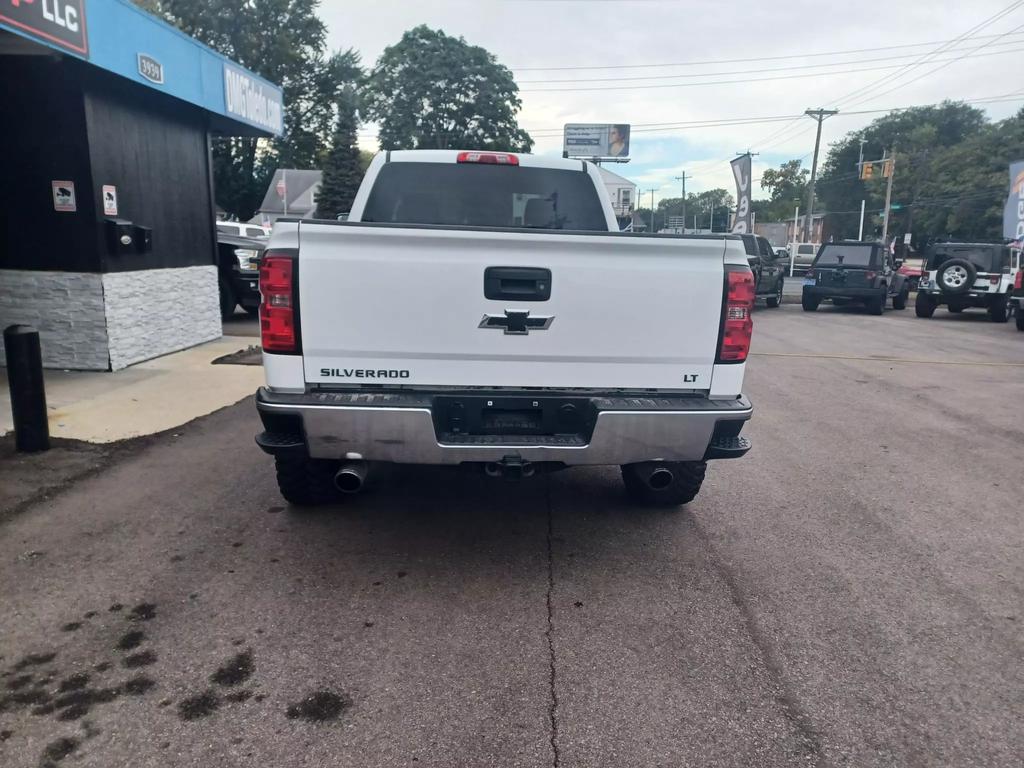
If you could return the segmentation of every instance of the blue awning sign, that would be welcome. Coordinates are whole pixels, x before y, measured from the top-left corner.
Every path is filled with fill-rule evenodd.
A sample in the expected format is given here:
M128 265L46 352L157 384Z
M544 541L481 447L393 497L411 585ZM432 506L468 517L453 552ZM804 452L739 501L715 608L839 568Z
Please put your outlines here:
M225 104L227 113L250 124L279 135L283 132L283 98L281 89L254 76L249 72L224 60L223 67Z
M53 45L72 51L84 57L88 57L88 42L84 4L84 0L7 0L0 9L0 22L8 24L24 33Z

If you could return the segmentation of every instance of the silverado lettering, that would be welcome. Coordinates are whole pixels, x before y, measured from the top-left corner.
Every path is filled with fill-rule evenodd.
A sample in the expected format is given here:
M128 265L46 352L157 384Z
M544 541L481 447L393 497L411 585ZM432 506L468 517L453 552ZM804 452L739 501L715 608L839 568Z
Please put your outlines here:
M404 379L410 377L410 370L382 369L375 370L369 369L352 369L320 368L320 375L324 377L351 378Z

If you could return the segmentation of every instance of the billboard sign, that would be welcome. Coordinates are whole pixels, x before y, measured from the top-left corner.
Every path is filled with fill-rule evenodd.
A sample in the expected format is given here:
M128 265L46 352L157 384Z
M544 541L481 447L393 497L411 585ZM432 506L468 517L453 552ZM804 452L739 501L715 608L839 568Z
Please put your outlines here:
M1009 167L1010 187L1008 198L1004 210L1003 234L1005 238L1014 241L1019 248L1022 240L1024 242L1024 160L1011 163Z
M566 157L581 158L617 158L628 159L629 153L630 125L626 124L565 124L564 129L564 139L563 150Z
M224 60L223 69L226 113L254 126L268 131L276 135L281 135L283 131L283 95L281 89L255 76L251 73Z
M89 53L84 4L84 0L42 0L38 2L31 0L9 0L0 4L0 25L5 26L37 39L50 46L71 51L84 57Z
M751 233L753 229L751 198L751 171L752 159L749 152L733 160L731 164L736 183L737 210L731 233Z

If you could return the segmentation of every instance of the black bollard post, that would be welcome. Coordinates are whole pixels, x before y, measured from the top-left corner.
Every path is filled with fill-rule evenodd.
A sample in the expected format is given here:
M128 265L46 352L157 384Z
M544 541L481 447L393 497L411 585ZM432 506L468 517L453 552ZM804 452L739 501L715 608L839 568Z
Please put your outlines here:
M50 445L39 332L27 325L11 325L3 333L15 436L16 450L24 452L48 451Z

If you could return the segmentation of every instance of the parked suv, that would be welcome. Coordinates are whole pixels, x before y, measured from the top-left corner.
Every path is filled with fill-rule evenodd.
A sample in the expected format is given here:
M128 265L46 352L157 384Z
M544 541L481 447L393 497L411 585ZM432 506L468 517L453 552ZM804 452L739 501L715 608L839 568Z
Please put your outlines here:
M742 238L750 267L754 276L756 297L764 297L769 308L777 308L782 302L784 285L785 261L778 256L768 240L761 236L750 234L743 234Z
M1015 314L1015 322L1018 331L1024 332L1024 264L1018 264L1014 282L1014 288L1010 298L1010 304Z
M815 311L823 300L831 300L834 305L841 306L853 303L862 303L871 314L881 315L888 299L892 298L892 308L899 310L905 309L909 296L909 286L905 277L895 271L891 255L881 242L842 241L823 245L805 276L803 285L802 306L805 311Z
M919 283L915 307L917 317L930 318L938 306L945 304L950 312L958 313L967 308L985 308L993 322L1006 322L1008 318L1008 302L1013 284L1009 247L1003 244L983 243L939 243L931 245L926 252L925 271Z
M221 315L223 320L229 318L234 314L236 306L240 306L249 314L255 316L258 312L260 302L258 261L266 246L266 241L226 234L218 229L217 237L218 257L218 277Z

